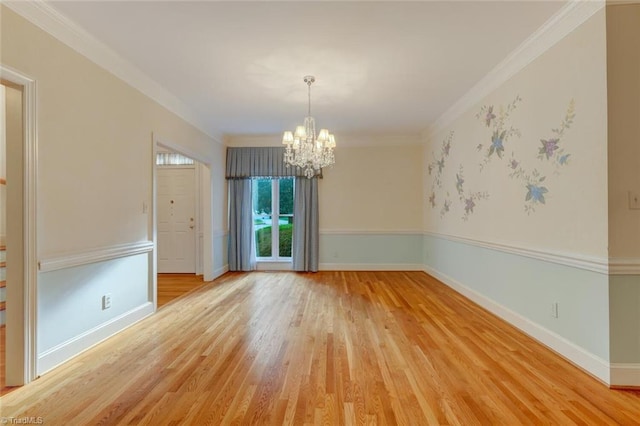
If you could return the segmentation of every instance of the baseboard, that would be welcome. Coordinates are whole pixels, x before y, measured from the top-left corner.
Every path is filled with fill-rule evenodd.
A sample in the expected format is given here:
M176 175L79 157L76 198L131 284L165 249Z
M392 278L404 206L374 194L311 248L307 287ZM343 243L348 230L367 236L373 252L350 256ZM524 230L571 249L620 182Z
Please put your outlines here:
M505 307L448 276L437 271L425 265L423 271L436 278L459 293L516 327L531 337L543 344L569 361L606 384L610 385L610 366L608 362L550 330L547 329L525 317Z
M58 345L38 355L37 368L37 374L40 375L45 373L101 342L153 313L154 311L153 303L148 302L81 334Z
M213 273L213 279L215 279L221 276L227 272L229 271L229 265L227 264L219 268L215 269Z
M319 263L319 270L334 271L334 270L341 271L424 271L423 265L419 264L392 264L370 263L354 263L350 264L344 263Z
M614 388L640 388L640 364L636 363L635 364L627 363L612 363L610 371L611 377L610 386Z

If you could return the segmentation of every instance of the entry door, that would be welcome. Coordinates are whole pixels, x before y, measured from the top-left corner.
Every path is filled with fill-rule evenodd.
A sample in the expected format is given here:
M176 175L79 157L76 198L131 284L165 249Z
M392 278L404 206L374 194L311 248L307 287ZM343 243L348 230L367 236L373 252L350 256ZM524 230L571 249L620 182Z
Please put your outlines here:
M195 168L171 168L167 167L157 169L157 205L158 213L157 217L158 253L158 273L195 273Z

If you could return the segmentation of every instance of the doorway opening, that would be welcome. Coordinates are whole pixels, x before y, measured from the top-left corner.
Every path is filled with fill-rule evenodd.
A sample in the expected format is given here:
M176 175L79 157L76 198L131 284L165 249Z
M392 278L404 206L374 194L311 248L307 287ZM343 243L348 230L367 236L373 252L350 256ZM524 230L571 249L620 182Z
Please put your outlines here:
M0 345L0 393L7 393L11 387L23 385L34 379L36 374L36 325L35 318L37 273L35 223L37 151L35 112L36 90L34 81L19 73L0 65L0 259Z
M206 225L211 222L211 209L207 207L207 202L211 200L210 192L211 188L209 166L195 155L187 153L182 147L156 140L154 146L154 238L156 243L155 292L156 307L160 307L205 283L204 277L212 263L210 242L212 237L206 232L212 228Z

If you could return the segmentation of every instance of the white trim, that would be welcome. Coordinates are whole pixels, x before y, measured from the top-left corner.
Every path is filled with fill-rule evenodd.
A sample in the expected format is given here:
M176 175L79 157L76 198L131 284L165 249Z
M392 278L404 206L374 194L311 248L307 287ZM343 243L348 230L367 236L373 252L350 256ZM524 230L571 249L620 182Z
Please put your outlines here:
M152 132L151 139L152 165L151 166L151 185L152 189L151 198L151 210L150 215L151 219L150 228L150 233L153 244L153 255L149 257L149 293L151 296L154 313L158 308L157 275L158 267L157 252L158 254L157 233L157 169L155 160L159 145L155 138L155 136Z
M424 235L475 246L499 251L514 255L523 256L552 263L603 274L609 274L609 259L582 255L581 254L557 252L550 250L542 250L516 246L507 244L484 241L438 233L425 231Z
M154 243L151 241L142 241L140 242L130 243L105 247L83 251L74 252L61 255L42 258L39 262L39 268L41 272L47 272L74 267L125 257L151 252L154 248Z
M640 258L609 258L609 275L640 275Z
M200 211L198 213L200 216L199 222L203 225L200 229L203 235L202 254L202 273L205 279L216 278L213 263L213 241L214 235L210 232L205 232L208 228L205 223L212 224L213 206L211 205L206 208L202 201L207 200L211 201L213 188L211 179L213 176L213 163L202 155L178 143L171 140L164 139L156 134L152 133L152 203L151 201L152 211L151 234L155 245L156 243L152 264L153 285L155 294L157 286L157 202L157 169L155 165L155 158L158 147L164 147L192 158L208 169L211 173L211 177L207 183L200 187L197 196L200 197L199 207ZM202 197L204 191L208 192L208 196Z
M424 272L434 277L464 296L511 324L592 375L607 384L610 384L610 367L608 362L550 330L549 330L468 287L450 277L435 270L425 265Z
M35 80L0 63L0 78L23 86L24 103L23 107L24 115L24 133L23 137L24 147L23 192L24 236L23 235L24 251L23 267L24 271L24 288L23 322L15 327L23 327L24 341L23 352L20 357L24 360L22 373L24 384L28 383L36 378L37 364L37 238L37 218L38 144L37 109L37 85Z
M30 1L12 1L3 3L9 8L60 41L101 67L113 74L208 135L221 145L222 135L208 123L206 117L201 117L177 97L106 45L56 10L46 2L41 0L34 0Z
M154 308L153 303L148 302L123 314L95 327L56 346L38 355L38 374L42 374L65 362L101 342L136 323L154 312Z
M223 275L229 271L229 267L228 264L227 264L223 266L223 267L215 269L213 273L213 277L212 280L217 278Z
M508 80L582 24L604 7L604 1L599 0L595 1L571 0L556 13L477 83L436 120L426 133L433 137L450 125L465 112Z
M320 235L422 235L423 231L418 229L396 230L386 230L364 229L365 230L357 229L320 229L319 231Z
M194 214L195 226L195 271L196 275L203 275L204 271L203 264L203 260L204 239L202 217L203 217L202 186L203 169L204 165L200 162L196 160L195 165L195 210Z
M215 230L217 231L213 231L213 237L215 238L219 238L223 237L228 236L229 233L228 230Z
M387 263L389 264L381 263L319 263L319 270L326 271L423 271L425 266L421 264Z
M640 387L640 363L611 363L611 373L610 371L611 379L610 386L631 387Z

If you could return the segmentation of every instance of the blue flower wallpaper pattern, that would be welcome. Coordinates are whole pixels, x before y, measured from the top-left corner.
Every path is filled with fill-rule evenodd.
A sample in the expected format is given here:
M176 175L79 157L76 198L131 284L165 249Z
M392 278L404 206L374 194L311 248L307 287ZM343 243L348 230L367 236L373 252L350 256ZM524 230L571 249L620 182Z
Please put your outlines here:
M552 194L550 182L560 176L561 169L567 166L572 158L564 139L575 118L575 101L571 99L559 127L554 128L540 138L531 139L528 135L523 136L519 128L512 124L512 117L523 101L519 94L507 106L483 105L475 116L480 121L482 128L489 130L486 140L476 145L476 152L481 156L478 165L480 174L496 162L506 162L506 176L522 185L524 212L529 215L535 212L538 207L547 204L547 198ZM467 221L483 201L489 200L490 194L488 190L472 191L467 190L464 174L465 165L459 164L457 171L452 171L448 163L451 152L455 147L453 130L443 139L439 153L431 152L432 160L428 165L428 174L431 180L428 200L432 209L438 209L441 218L451 212L454 200L458 202L463 220ZM445 187L445 182L455 185L450 189ZM508 151L509 157L505 158Z

